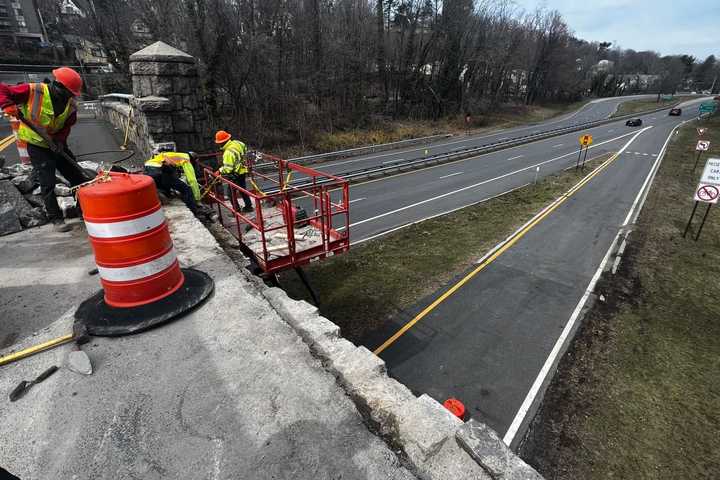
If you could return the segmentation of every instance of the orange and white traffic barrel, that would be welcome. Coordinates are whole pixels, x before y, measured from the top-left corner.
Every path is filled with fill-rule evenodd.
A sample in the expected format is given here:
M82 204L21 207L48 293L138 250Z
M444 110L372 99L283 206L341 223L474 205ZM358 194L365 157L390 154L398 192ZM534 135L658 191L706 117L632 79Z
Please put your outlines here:
M92 246L103 290L84 303L76 313L85 314L88 333L98 335L117 335L140 330L169 319L168 315L176 316L204 299L212 289L212 281L204 273L189 269L181 270L153 179L149 176L110 172L109 176L101 174L96 181L80 188L78 196L90 242ZM197 297L198 282L204 296L187 307L187 300ZM86 306L87 301L93 304L92 308ZM193 278L188 284L188 274Z
M9 117L11 128L15 137L16 141L15 141L18 152L19 158L22 164L30 164L30 159L27 147L29 147L27 143L19 138L18 134L21 124L21 123L17 118L13 117Z

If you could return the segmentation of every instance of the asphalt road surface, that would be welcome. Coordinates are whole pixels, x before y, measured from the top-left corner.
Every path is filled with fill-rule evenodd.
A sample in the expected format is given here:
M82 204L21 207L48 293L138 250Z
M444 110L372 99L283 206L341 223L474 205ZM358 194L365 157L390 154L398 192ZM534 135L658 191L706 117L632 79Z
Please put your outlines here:
M493 261L487 262L459 288L444 296L464 275L420 302L400 320L367 346L376 350L386 362L392 375L416 392L426 392L440 401L453 396L464 402L472 416L485 422L501 434L510 445L527 419L525 414L536 399L538 385L546 381L548 359L574 324L578 305L620 229L638 207L639 193L671 132L680 122L691 119L698 112L696 106L684 108L682 117L669 117L664 112L644 117L644 127L631 129L612 123L594 130L595 144L607 141L599 150L623 151L599 173L535 225L523 232L519 239ZM434 190L424 197L468 186L510 170L562 155L565 149L552 146L577 140L574 134L487 155L482 159L460 162L388 180L409 182L406 189L416 191L415 202L429 188L453 170L478 172L462 184L450 185L442 183L444 190ZM454 207L508 188L510 176L426 204L419 216ZM355 210L353 221L359 226L373 223L361 221L378 215L377 211ZM548 165L547 170L563 168L576 160L571 156ZM432 175L431 184L419 184L419 175ZM369 192L353 187L353 197L369 196ZM523 154L522 163L513 164L511 158ZM402 215L415 214L410 207ZM528 180L517 177L515 185ZM438 299L435 308L425 309ZM409 324L403 334L395 335ZM360 231L366 236L373 230ZM384 189L392 195L393 187Z
M576 164L579 146L578 139L581 134L591 133L594 140L588 154L588 159L618 150L639 128L625 126L625 121L619 121L583 131L567 134L446 164L352 185L350 189L351 213L350 221L351 241L357 243L371 239L419 221L479 202L534 181L536 172L539 178ZM642 116L644 126L651 125L662 127L676 124L680 120L690 118L697 113L697 100L692 100L693 107L683 108L683 117L668 117L667 110ZM658 152L643 152L651 159Z
M629 100L644 98L654 98L654 95L640 95L636 96L615 97L594 100L572 113L542 122L525 126L500 130L493 133L463 137L454 137L444 140L383 153L364 155L336 161L326 162L317 165L317 169L323 172L334 174L374 167L380 167L388 164L405 160L411 160L486 145L500 141L559 128L567 127L607 118L615 112L620 104Z

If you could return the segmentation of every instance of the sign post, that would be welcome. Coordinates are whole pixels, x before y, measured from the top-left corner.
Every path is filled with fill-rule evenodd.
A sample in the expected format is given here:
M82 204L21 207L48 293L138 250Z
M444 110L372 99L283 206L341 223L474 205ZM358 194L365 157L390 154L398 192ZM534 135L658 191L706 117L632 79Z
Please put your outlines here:
M582 153L584 146L585 148L585 155L582 161L581 169L584 170L584 167L587 156L588 148L592 143L593 139L592 135L588 134L584 134L579 137L580 150L579 151L578 158L576 164L576 170L580 164L580 160Z
M712 205L717 204L720 196L720 158L709 158L707 161L697 188L696 187L694 198L695 203L682 237L685 238L690 229L691 224L700 202L706 203L707 207L693 241L698 240L708 216Z
M697 144L696 145L696 153L697 151L696 160L693 168L693 172L695 171L699 162L702 152L708 151L710 146L710 141L708 140L698 140Z

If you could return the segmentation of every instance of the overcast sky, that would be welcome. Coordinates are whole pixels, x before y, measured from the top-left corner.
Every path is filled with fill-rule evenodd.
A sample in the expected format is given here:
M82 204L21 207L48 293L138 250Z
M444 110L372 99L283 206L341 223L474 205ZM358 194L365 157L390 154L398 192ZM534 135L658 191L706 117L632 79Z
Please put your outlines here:
M702 59L713 53L720 58L720 0L533 0L513 0L520 6L528 10L533 10L538 6L544 6L552 10L559 10L577 37L590 41L611 41L615 45L640 51L645 50L655 50L663 55L688 53Z

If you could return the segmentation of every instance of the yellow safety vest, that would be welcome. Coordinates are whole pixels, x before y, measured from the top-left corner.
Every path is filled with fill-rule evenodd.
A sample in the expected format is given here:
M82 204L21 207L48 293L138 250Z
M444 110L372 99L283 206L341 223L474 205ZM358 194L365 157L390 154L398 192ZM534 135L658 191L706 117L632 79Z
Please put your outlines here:
M65 110L59 116L55 116L48 85L43 83L31 83L28 101L24 104L20 106L20 110L25 118L38 128L44 130L51 135L61 130L64 126L67 119L76 109L75 104L75 100L71 98L67 103ZM48 148L49 146L45 140L22 123L17 133L19 140L41 147Z
M195 172L189 154L176 152L161 152L145 162L145 166L150 167L161 168L164 163L177 167L182 169L186 179L186 183L190 186L196 201L200 201L201 195L200 188L196 178Z
M220 169L220 173L225 174L235 173L240 175L249 172L244 157L246 150L246 146L243 142L236 140L232 140L223 145L223 165Z

